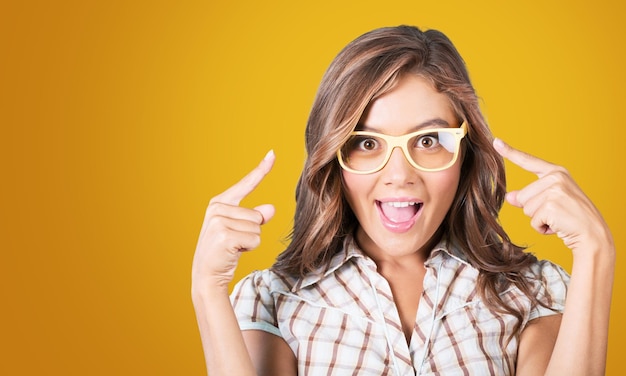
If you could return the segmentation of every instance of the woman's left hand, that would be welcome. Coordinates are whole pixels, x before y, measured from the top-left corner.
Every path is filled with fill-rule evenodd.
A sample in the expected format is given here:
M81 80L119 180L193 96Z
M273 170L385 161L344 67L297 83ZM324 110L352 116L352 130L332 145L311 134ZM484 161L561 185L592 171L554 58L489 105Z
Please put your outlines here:
M524 213L531 218L531 226L542 234L555 234L564 241L565 245L573 251L588 249L602 250L607 246L612 246L612 239L607 225L599 211L579 187L565 168L555 165L511 147L499 139L495 139L493 143L495 149L504 157L518 166L537 175L538 179L522 189L508 192L505 200L512 205L523 209Z

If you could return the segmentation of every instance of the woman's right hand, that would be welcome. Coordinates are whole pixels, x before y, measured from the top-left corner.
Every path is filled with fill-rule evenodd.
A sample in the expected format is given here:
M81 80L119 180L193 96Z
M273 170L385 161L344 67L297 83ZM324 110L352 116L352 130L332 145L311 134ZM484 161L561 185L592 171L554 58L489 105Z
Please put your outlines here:
M192 291L199 289L215 288L226 291L233 277L241 252L252 250L260 245L261 226L272 218L275 212L274 206L269 204L261 205L251 209L238 206L240 202L256 188L273 166L275 158L273 151L270 151L256 168L238 182L220 194L211 199L207 209L193 260L192 271Z

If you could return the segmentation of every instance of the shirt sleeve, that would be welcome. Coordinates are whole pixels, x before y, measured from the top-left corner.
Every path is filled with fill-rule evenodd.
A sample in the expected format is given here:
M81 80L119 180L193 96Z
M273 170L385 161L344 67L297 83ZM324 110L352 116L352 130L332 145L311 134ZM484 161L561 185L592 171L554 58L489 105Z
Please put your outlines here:
M562 267L546 260L538 262L532 269L538 284L537 293L538 300L548 305L546 307L538 305L531 310L529 320L545 316L553 315L564 311L566 295L570 279L569 275Z
M267 271L255 271L244 278L236 284L231 295L231 301L241 330L261 330L282 337L278 325L275 306L275 302L270 290L270 282L271 274Z

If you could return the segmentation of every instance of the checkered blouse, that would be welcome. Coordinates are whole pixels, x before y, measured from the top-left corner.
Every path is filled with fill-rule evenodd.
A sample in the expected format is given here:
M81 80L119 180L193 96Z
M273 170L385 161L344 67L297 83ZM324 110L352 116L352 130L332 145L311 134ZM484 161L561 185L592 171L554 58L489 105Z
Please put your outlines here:
M476 290L477 270L469 265L462 253L453 248L436 247L426 263L427 269L411 341L407 344L389 284L376 270L376 264L356 247L353 241L347 241L343 251L334 257L330 268L325 272L313 273L302 279L289 278L268 270L254 272L240 281L230 296L242 330L262 330L284 338L297 357L299 374L304 375L488 375L506 375L515 367L519 332L507 345L506 341L516 322L514 316L492 313L480 300ZM557 313L563 311L569 277L563 269L549 261L538 261L529 272L539 285L539 293ZM530 301L517 289L512 288L501 293L505 301L524 311L523 328L531 319L556 313L543 307L531 307Z

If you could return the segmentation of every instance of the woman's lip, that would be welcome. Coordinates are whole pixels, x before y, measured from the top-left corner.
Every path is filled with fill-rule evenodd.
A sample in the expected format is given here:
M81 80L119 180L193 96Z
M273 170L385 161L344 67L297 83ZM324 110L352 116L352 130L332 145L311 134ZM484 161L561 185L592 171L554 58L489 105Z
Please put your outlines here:
M381 221L383 225L388 231L396 233L402 233L406 232L412 228L422 211L423 203L418 200L412 199L395 199L379 200L375 203L378 210ZM387 203L388 202L416 202L418 206L418 209L414 216L409 219L409 220L401 222L395 222L385 216L383 211L380 205Z
M423 203L418 199L414 197L396 197L394 198L385 198L377 200L376 199L377 203L400 202L408 202Z

